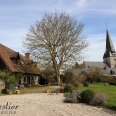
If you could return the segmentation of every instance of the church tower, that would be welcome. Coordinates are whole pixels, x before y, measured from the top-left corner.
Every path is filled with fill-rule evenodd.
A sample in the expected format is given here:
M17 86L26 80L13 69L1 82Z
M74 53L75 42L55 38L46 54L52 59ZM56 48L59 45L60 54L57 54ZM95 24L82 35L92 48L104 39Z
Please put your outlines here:
M103 60L106 65L108 65L108 67L112 68L116 68L116 54L112 41L108 32L108 30L106 30L106 50L103 56Z

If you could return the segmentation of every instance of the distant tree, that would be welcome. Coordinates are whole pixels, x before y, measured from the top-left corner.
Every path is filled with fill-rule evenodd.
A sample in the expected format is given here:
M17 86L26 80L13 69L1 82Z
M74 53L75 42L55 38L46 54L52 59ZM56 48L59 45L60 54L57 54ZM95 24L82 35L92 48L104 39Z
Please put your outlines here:
M74 80L73 79L73 73L68 71L66 71L64 76L65 78L65 83L69 83L72 84Z
M73 67L72 65L72 69L78 68L82 68L82 64L79 64L77 61Z
M89 80L89 81L93 82L97 82L99 80L102 75L102 73L99 67L97 67L91 66L90 68L89 66L88 73L87 71L86 75Z
M84 49L88 47L88 41L87 41L85 36L83 35L82 34L84 26L84 24L77 22L77 20L73 18L72 18L67 14L63 12L64 13L60 13L56 11L54 13L50 14L45 14L43 18L39 21L36 22L35 25L30 26L29 32L28 33L24 39L26 39L23 41L24 47L27 49L24 51L32 53L30 54L33 56L31 57L38 61L40 65L52 65L55 71L57 78L57 82L59 86L60 83L60 70L63 65L64 64L68 62L68 63L74 60L75 59L79 58L79 57Z
M48 83L50 83L53 79L54 81L54 75L55 73L53 68L51 67L47 67L47 68L41 71L42 76L46 79L47 79Z
M75 64L75 68L79 68L80 66L77 61Z

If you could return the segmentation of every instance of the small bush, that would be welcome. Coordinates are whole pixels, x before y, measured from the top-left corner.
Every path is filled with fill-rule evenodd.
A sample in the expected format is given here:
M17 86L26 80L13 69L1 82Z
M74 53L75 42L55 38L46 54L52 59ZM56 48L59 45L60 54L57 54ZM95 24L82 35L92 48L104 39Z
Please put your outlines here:
M72 92L72 91L74 88L74 86L70 84L66 84L64 88L64 92Z
M106 102L108 99L108 97L104 94L97 94L99 95L95 95L93 99L94 100L91 100L90 104L92 105L99 106L103 106Z
M80 97L81 99L80 94L81 93L75 90L73 90L72 93L69 94L64 100L65 103L76 103L80 102Z
M116 87L116 80L114 80L110 82L109 81L109 85L115 85Z
M82 103L86 103L89 104L94 97L95 96L95 92L91 90L84 90L81 94L81 101Z
M64 93L64 97L70 96L69 95L70 93Z
M87 82L85 82L83 83L84 87L88 87L89 85L89 83Z
M74 80L73 77L73 73L69 71L67 71L65 72L64 81L65 83L69 83L72 84Z
M67 103L76 103L74 98L68 98L64 99L64 102Z

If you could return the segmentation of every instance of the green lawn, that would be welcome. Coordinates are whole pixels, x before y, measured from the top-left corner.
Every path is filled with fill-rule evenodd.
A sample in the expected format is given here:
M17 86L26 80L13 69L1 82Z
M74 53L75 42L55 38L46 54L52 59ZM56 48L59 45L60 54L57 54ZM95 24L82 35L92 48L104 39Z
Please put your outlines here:
M90 89L94 91L96 93L103 93L107 95L108 96L108 100L105 106L107 108L113 109L116 110L116 86L111 85L107 85L100 83L96 83L94 84L90 84L89 87L85 87L81 86L77 89L80 91L84 91L82 90Z
M20 91L20 94L24 94L33 93L46 93L46 90L51 90L49 91L54 92L54 88L52 88L48 86L29 86L31 87L26 87L23 89L18 90ZM8 94L0 93L0 96L6 95L10 95ZM13 95L16 95L14 92Z
M23 90L20 90L21 94L32 93L46 93L47 88L48 89L52 91L54 90L48 86L30 86L32 87L27 87Z

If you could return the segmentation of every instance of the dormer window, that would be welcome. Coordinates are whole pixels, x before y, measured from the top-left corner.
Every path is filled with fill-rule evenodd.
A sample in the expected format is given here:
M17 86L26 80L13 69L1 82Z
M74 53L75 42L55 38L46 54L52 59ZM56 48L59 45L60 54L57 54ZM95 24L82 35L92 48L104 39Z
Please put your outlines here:
M13 62L14 64L18 64L18 60L20 59L19 56L19 52L8 52L8 54L10 58Z
M18 64L18 60L16 59L10 59L12 60L14 64Z

